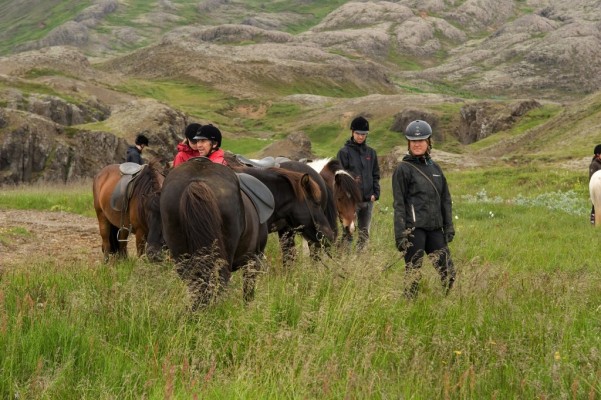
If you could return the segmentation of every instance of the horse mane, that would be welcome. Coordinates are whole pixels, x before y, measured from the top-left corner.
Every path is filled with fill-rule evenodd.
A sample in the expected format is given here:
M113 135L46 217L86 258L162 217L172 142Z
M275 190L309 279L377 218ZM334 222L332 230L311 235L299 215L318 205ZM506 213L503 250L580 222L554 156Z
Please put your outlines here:
M359 186L355 180L349 172L345 170L339 160L333 159L326 164L325 168L334 173L335 181L335 186L337 186L337 189L349 194L353 202L358 203L362 201L362 195Z
M225 242L221 231L222 221L221 215L217 200L210 188L203 181L194 181L189 184L182 194L179 206L180 220L188 222L182 225L182 235L181 240L186 241L187 249L199 249L203 248L207 249L207 253L216 249L220 257L227 261L227 256L225 253ZM195 256L193 253L189 256Z
M304 201L307 195L315 201L320 203L323 195L318 184L309 176L309 186L307 191L302 183L303 176L308 174L280 168L268 168L270 170L286 179L291 185L297 199Z
M147 196L148 194L160 192L161 188L161 184L159 181L158 176L162 174L162 167L159 160L152 160L149 164L144 167L136 179L131 198L137 202L137 210L138 218L141 222L144 220Z

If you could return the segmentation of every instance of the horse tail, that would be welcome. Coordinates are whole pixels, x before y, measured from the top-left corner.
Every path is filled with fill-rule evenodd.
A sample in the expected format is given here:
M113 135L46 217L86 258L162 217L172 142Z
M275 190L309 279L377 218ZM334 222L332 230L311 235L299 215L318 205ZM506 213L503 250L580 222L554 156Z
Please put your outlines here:
M192 256L204 249L207 253L214 252L222 259L227 260L225 245L221 227L223 223L217 199L210 188L203 181L196 181L189 184L182 194L180 202L180 220L186 222L182 224L183 238L181 239L186 241L188 250Z

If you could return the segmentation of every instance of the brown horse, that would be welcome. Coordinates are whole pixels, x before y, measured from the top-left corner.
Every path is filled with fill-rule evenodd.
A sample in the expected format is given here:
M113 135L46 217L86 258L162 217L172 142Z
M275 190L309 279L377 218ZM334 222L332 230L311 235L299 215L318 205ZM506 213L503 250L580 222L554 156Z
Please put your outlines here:
M159 236L155 231L163 231L165 241L176 264L179 275L188 284L195 308L210 303L229 281L233 271L244 268L243 282L244 300L250 301L254 294L254 282L267 240L267 224L261 221L260 216L252 201L241 189L238 178L233 170L223 165L214 163L203 156L189 160L170 171L165 179L160 196L158 208L154 202L149 209L161 223L152 225L148 243L149 249L159 250L162 244L151 239Z
M93 188L94 206L98 220L100 233L102 240L102 250L105 262L109 260L109 255L115 255L119 257L126 257L129 233L135 234L136 240L137 256L144 255L147 237L151 224L157 222L150 220L151 216L147 211L151 197L157 195L161 188L164 178L161 172L160 162L154 160L148 165L144 165L130 182L131 190L127 190L124 198L119 199L118 204L111 204L111 198L115 189L120 183L123 174L120 169L120 164L111 164L106 166L94 177Z

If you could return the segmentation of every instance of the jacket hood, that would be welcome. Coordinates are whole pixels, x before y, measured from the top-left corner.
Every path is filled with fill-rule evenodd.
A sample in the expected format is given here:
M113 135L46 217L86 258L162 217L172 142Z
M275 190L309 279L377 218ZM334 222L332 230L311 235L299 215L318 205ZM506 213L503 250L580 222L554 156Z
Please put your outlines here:
M177 151L180 152L189 153L191 154L198 153L198 151L191 148L188 144L184 143L178 143L177 147Z

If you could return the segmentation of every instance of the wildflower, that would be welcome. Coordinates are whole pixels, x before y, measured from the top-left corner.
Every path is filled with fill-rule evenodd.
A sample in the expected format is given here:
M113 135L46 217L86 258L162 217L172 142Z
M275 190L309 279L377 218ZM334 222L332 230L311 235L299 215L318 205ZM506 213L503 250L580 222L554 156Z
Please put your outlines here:
M561 360L561 356L559 351L556 351L554 355L554 359L557 361Z
M458 350L456 350L454 351L455 355L456 355L458 356L462 354L462 351Z

